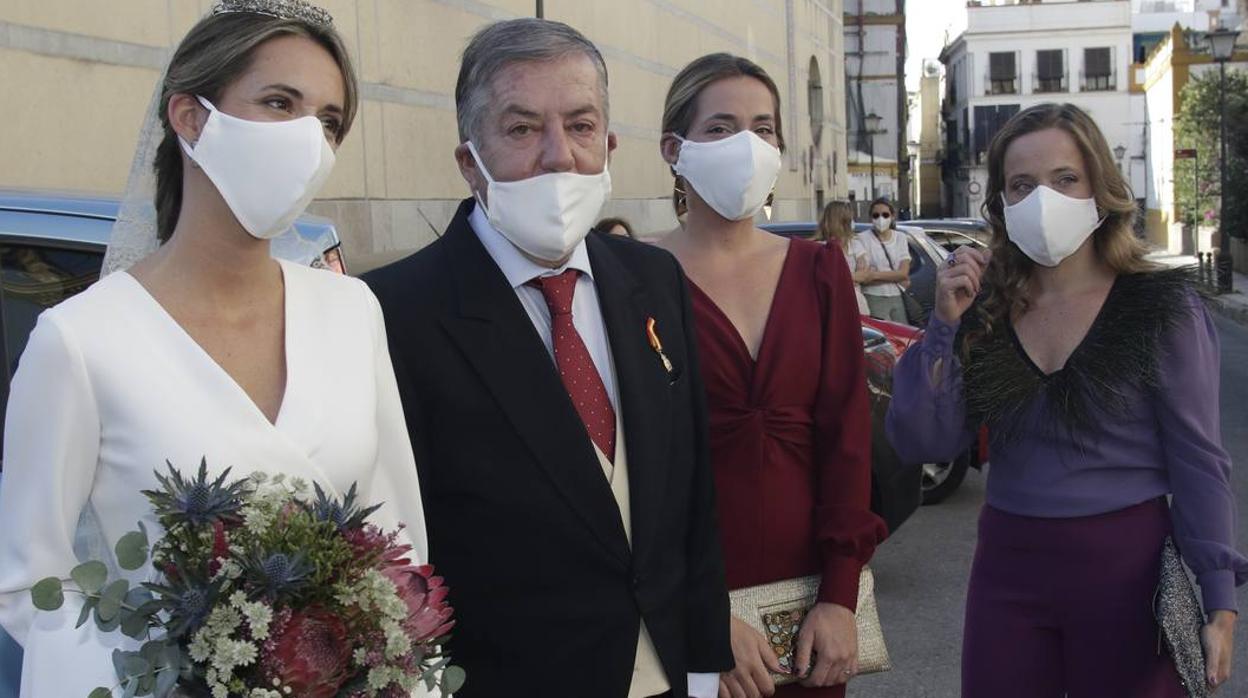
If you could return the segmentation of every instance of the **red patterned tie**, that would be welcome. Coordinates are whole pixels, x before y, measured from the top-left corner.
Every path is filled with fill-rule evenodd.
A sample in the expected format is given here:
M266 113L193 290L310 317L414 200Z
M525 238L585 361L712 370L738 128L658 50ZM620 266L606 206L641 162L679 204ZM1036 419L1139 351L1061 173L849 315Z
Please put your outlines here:
M564 385L594 444L613 462L615 451L615 435L616 417L604 385L587 348L574 325L572 311L573 299L579 271L570 269L556 276L540 277L529 283L541 290L551 314L553 344L556 362Z

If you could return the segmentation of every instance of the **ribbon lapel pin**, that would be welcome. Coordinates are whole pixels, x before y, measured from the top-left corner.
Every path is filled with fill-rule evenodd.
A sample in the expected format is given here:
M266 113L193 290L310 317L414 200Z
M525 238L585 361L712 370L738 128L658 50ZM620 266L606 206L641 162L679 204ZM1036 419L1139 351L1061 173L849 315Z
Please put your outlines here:
M663 365L670 377L673 373L674 367L664 352L662 343L656 331L656 320L652 317L648 317L646 321L646 333L650 346L654 350L661 360Z

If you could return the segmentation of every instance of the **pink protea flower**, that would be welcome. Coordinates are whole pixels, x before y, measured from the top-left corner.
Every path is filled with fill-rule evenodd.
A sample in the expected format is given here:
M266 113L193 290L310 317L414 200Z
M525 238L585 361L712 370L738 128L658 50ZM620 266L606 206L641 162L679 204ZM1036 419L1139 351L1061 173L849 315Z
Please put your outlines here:
M382 573L395 584L400 597L408 607L408 618L403 627L414 644L424 644L446 635L455 624L451 619L454 610L446 602L449 591L441 577L434 576L432 565L415 566L408 564L408 560L404 559L382 569Z
M268 680L277 679L284 686L289 686L294 695L304 698L333 698L349 677L348 671L351 658L351 646L346 626L338 616L323 609L309 609L291 613L278 619L271 638L266 644L261 668Z

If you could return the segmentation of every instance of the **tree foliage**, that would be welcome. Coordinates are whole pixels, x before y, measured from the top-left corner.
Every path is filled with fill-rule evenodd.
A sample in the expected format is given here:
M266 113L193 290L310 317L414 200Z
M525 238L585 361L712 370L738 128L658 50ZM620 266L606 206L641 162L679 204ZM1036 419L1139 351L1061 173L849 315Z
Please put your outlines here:
M1195 148L1199 157L1195 159L1176 160L1174 173L1176 200L1185 223L1199 222L1206 225L1219 225L1221 187L1219 74L1216 69L1190 79L1181 92L1181 107L1175 122L1175 148ZM1225 204L1228 232L1239 238L1248 238L1248 72L1229 68L1226 72L1226 126L1228 173L1228 194Z

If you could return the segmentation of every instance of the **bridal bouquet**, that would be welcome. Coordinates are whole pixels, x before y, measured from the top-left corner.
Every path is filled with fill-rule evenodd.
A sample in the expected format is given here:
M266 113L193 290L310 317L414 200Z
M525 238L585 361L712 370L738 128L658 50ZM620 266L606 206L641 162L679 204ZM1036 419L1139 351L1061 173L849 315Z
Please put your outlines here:
M228 481L229 469L210 482L204 462L195 478L186 479L170 464L168 476L156 473L161 489L146 492L165 534L151 545L144 525L120 538L115 548L118 565L135 571L150 561L163 580L134 586L125 578L110 580L107 565L94 560L72 569L73 588L50 576L31 589L35 606L45 611L61 608L66 590L84 596L78 627L92 619L103 632L119 631L143 643L137 651L114 650L113 659L123 696L172 695L260 698L351 698L408 696L413 690L440 688L444 697L461 686L466 676L440 652L452 624L447 588L429 566L413 566L407 556L411 547L397 543L397 531L386 532L365 521L378 507L359 507L354 486L340 501L298 479L261 475ZM88 698L107 698L113 691L100 686Z

